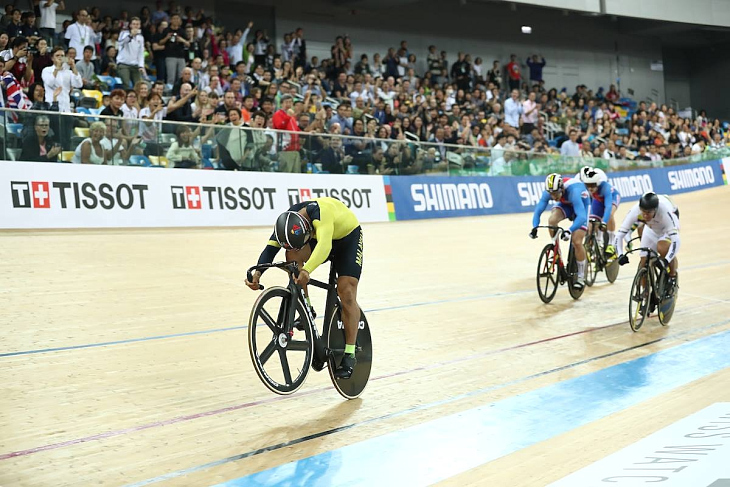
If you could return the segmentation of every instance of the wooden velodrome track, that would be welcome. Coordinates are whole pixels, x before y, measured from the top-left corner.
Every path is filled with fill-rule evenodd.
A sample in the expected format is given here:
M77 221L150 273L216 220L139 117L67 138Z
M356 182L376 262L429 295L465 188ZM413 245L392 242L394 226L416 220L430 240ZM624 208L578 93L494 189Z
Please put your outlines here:
M622 269L616 284L607 284L604 275L575 302L563 285L551 305L541 304L534 287L537 255L548 239L529 240L530 214L364 225L365 259L358 300L368 314L374 342L374 361L370 384L360 399L346 402L332 389L327 372L311 373L305 386L293 396L274 396L259 381L250 363L245 325L257 294L243 287L244 270L254 263L271 229L146 230L2 232L0 283L1 332L0 345L0 485L213 485L492 403L730 329L729 253L730 226L720 209L730 207L730 189L723 187L675 196L681 209L680 298L671 326L661 327L654 316L635 334L627 324L628 295L636 260ZM714 402L730 401L730 369L726 368L638 404L445 479L446 485L547 485ZM273 269L263 277L266 285L284 284L286 275ZM323 294L312 294L316 309L322 314ZM632 203L619 207L619 221ZM314 273L326 281L326 269ZM420 444L423 451L440 445Z

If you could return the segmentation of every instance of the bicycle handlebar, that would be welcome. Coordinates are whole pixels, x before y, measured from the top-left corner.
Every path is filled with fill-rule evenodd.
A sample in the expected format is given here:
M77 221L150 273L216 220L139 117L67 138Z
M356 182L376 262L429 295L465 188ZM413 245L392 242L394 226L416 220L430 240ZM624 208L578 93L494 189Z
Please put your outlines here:
M544 228L552 230L559 232L558 235L562 235L565 231L562 227L558 226L544 225L540 225L536 227L533 228Z
M252 272L264 270L274 267L284 270L289 273L297 277L299 273L299 271L297 263L292 261L290 262L285 262L283 261L281 262L265 264L258 264L249 268L247 271L247 280L252 283L253 277ZM259 283L259 290L263 290L264 286Z

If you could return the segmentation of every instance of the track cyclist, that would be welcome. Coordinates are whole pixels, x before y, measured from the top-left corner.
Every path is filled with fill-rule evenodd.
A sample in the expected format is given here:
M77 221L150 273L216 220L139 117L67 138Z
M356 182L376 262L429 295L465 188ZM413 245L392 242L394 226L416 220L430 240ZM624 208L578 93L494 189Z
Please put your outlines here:
M677 254L680 247L679 225L679 208L665 195L658 195L652 192L648 192L641 197L638 203L633 206L625 218L620 228L614 237L614 245L618 251L620 264L628 263L628 259L623 253L623 236L630 233L634 224L638 222L644 224L641 240L641 247L646 247L659 252L660 258L658 264L664 270L669 269L669 283L670 289L676 282L678 263ZM644 265L646 258L646 253L642 251L640 265Z
M345 330L345 354L334 374L336 378L349 379L356 364L355 349L360 313L360 309L356 300L358 284L362 269L363 249L362 231L357 216L339 200L327 196L295 204L277 218L273 234L259 257L258 264L272 263L280 248L285 248L287 261L296 261L301 269L295 282L307 292L306 286L311 272L328 259L332 261L338 276L337 283L337 292L342 305L342 317ZM246 279L246 286L258 291L261 272L255 271L251 283Z
M549 219L549 226L555 226L561 221L567 218L573 222L570 228L562 234L562 239L566 241L572 239L578 271L578 277L573 285L578 289L583 289L585 281L586 252L583 244L588 222L588 210L590 203L589 194L584 184L578 178L563 178L560 174L552 173L545 179L545 190L535 209L533 217L533 228L530 234L531 239L537 238L537 227L540 223L540 217L551 199L558 202L552 210ZM553 230L550 235L554 235Z
M615 256L615 249L613 242L614 233L616 226L614 215L615 211L620 203L621 198L619 192L608 182L608 178L605 172L598 168L593 168L589 166L584 166L579 172L578 177L585 185L591 196L591 204L589 216L599 218L602 220L599 226L600 231L596 235L600 247L603 248L603 232L607 230L608 234L608 240L605 252L607 256Z

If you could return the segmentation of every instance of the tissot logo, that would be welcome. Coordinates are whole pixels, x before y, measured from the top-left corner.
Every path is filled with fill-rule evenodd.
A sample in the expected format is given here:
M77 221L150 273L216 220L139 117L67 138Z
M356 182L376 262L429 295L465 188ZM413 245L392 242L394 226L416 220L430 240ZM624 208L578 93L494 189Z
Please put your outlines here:
M94 209L98 207L109 210L116 207L127 210L135 206L145 210L144 196L149 186L138 184L129 185L125 184L113 185L105 183L99 184L75 182L11 181L11 188L13 208L37 208L48 209L52 207L52 199L56 208L65 209L71 208L80 209Z
M344 203L348 208L371 208L370 194L372 190L367 188L357 189L307 188L288 188L287 193L290 206L298 203L316 198L325 197L330 197L338 199Z
M276 188L262 188L203 186L170 186L173 209L191 209L225 210L274 209L273 196L276 192Z

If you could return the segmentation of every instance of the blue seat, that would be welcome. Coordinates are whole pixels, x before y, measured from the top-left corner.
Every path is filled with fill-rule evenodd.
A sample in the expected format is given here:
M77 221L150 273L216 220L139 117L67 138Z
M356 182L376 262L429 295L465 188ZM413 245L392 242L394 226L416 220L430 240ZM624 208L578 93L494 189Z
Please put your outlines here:
M143 155L132 155L129 162L130 164L131 165L147 167L151 167L153 165L152 164L148 157Z
M6 126L6 132L17 137L21 137L22 132L24 125L21 123L7 123Z

